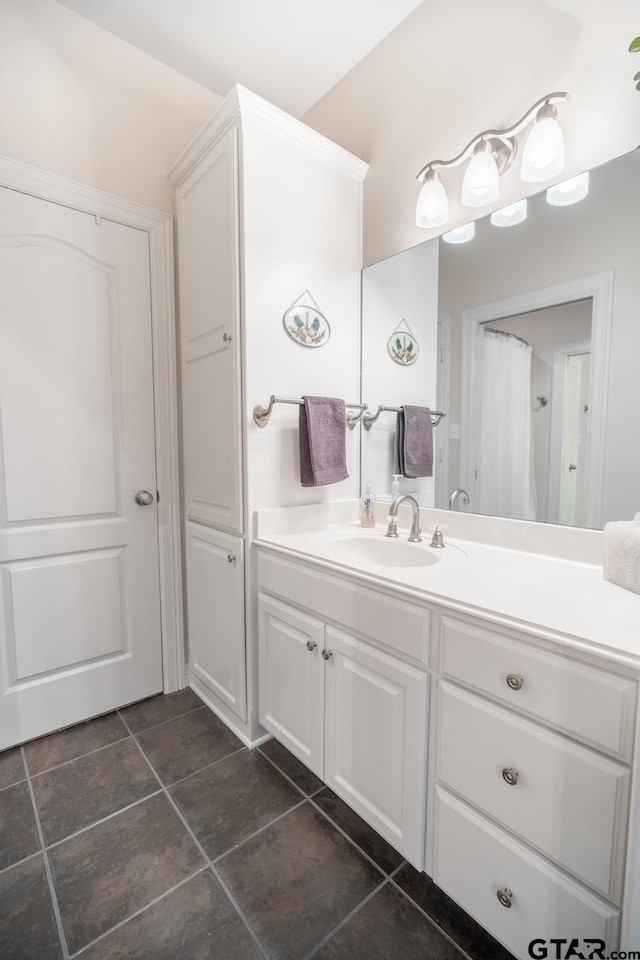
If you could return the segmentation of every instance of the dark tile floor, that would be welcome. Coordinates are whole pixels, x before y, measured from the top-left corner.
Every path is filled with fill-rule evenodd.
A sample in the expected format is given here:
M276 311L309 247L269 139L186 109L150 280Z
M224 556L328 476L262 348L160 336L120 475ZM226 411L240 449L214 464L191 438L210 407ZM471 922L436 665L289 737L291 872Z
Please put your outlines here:
M311 956L324 960L447 960L509 960L513 959L427 878L410 865L275 740L249 752L190 690L146 701L0 754L0 959L5 960L126 960L301 960Z

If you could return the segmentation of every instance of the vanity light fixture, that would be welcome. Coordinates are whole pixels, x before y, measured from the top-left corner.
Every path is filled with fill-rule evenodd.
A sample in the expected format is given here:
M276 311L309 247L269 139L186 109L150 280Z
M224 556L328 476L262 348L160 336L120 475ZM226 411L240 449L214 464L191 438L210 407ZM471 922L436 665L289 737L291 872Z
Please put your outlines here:
M547 189L546 196L547 203L553 206L565 206L580 202L588 195L589 187L589 173L588 171L555 185Z
M472 221L464 225L457 227L450 231L442 235L442 239L446 242L452 244L462 244L471 241L475 234L475 222Z
M564 167L564 142L555 104L567 102L570 94L558 91L541 98L512 126L502 130L486 130L474 137L459 154L450 160L435 160L425 164L416 177L422 184L416 209L416 226L432 229L445 223L448 217L448 202L445 188L440 179L438 170L458 166L470 157L463 180L461 201L463 205L471 207L487 206L497 199L499 191L499 178L512 164L518 152L518 135L535 121L524 146L521 170L521 178L528 182L536 182L556 176Z
M494 226L505 227L515 225L524 221L527 216L527 200L523 199L494 212L490 216L490 221Z

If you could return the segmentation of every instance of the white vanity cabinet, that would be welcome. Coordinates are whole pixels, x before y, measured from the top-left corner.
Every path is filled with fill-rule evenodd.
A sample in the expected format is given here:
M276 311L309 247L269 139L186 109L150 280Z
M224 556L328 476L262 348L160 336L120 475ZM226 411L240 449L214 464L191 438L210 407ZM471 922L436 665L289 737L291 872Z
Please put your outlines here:
M262 725L315 772L320 778L411 862L422 870L424 843L424 810L429 677L426 667L429 612L370 591L260 552L258 560L259 602L260 721ZM371 635L355 634L350 621L372 606L376 622L370 621ZM412 662L394 648L394 641L407 627L406 640L418 655Z
M489 628L479 620L446 616L441 617L436 718L437 735L432 772L431 851L429 869L436 882L518 957L528 957L527 944L536 937L601 938L610 950L618 945L623 898L637 685L634 678L587 659L557 653L529 636Z
M346 538L364 539L365 534L338 514L319 537L310 512L293 511L282 533L271 532L274 518L266 516L259 542L258 578L262 596L261 650L263 723L419 869L404 840L421 836L412 819L417 809L424 825L424 871L454 900L520 960L529 960L531 940L559 956L634 955L640 948L640 662L638 597L607 584L595 564L558 564L552 535L549 556L485 546L472 539L459 543L464 560L452 552L440 555L437 567L380 569L341 549ZM383 528L367 535L384 548ZM567 531L567 550L575 549L573 531Z

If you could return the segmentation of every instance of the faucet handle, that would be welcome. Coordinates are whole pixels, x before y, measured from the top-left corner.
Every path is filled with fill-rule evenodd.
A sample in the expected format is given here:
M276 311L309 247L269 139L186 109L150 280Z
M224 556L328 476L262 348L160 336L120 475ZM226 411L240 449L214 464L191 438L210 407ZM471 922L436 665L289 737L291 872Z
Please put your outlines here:
M394 517L390 517L387 529L385 536L392 538L398 538L399 536L397 528L397 524Z
M441 530L439 525L436 525L435 527L430 545L431 547L440 548L444 548L445 546L442 530Z

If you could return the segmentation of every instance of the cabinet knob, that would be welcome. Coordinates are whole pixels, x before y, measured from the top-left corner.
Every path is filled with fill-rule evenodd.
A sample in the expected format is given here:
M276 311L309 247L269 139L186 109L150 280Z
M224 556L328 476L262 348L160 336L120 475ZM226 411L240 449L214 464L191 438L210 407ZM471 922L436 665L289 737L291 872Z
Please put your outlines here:
M226 332L223 335L223 341L226 342L231 342L232 340L232 335Z
M506 676L506 683L508 687L512 690L516 691L521 689L523 685L523 679L521 675L511 673Z
M333 651L324 649L322 651L322 656L327 662L333 655Z
M504 888L497 891L497 897L502 906L506 908L511 908L512 906L513 893L508 888Z
M232 563L236 561L236 556L230 553L228 554L227 555L227 559L228 563Z
M502 776L505 781L508 785L515 785L518 783L519 775L518 770L512 767L507 768L502 768Z
M311 652L317 647L317 643L314 641L308 640L306 643L307 651Z

